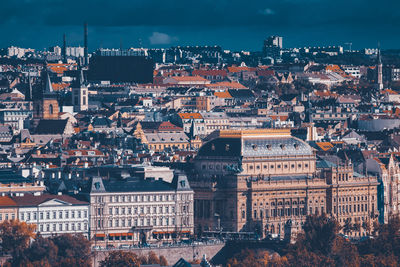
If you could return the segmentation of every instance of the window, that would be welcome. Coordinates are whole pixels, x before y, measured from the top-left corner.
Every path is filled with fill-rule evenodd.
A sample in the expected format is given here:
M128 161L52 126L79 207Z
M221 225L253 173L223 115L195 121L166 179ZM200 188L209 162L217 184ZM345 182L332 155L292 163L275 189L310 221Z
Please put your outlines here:
M63 215L63 212L61 211L59 211L59 219L62 219Z
M46 212L46 219L50 219L50 212Z
M40 219L43 220L43 212L40 212Z
M56 219L57 218L56 213L56 211L54 211L53 214L53 219Z
M59 224L59 231L62 231L63 229L63 224Z
M52 115L54 110L53 111L53 106L51 103L49 106L49 114Z

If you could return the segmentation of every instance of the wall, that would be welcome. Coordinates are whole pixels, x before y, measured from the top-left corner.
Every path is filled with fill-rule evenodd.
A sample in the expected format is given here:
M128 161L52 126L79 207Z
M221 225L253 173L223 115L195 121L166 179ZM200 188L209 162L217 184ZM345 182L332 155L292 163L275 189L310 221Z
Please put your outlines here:
M169 265L174 265L181 257L188 261L195 259L202 259L203 255L206 255L207 259L211 259L223 248L225 244L221 243L222 244L204 245L186 246L173 248L169 247L161 248L151 248L131 249L125 251L131 251L139 255L147 255L151 251L155 252L159 256L163 255L167 260ZM101 261L106 257L109 251L95 251L94 254L93 266L96 267L100 266L99 263Z

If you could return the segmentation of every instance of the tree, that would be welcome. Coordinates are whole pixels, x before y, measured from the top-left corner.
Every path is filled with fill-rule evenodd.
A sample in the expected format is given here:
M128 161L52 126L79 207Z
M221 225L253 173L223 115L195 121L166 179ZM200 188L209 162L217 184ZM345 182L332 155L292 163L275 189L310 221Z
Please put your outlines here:
M138 257L135 253L131 252L123 251L113 251L109 253L109 254L104 260L100 262L100 266L103 267L139 267L140 263Z
M298 244L304 246L310 251L321 254L326 255L330 252L331 246L339 231L340 227L336 220L332 218L329 218L324 214L320 216L315 215L307 216L306 220L303 227L304 233L299 235Z
M162 255L161 255L159 259L160 259L160 265L163 266L168 266L168 262L166 258Z
M147 260L147 264L160 264L160 260L156 254L152 251L151 250L148 254Z
M23 251L28 248L30 239L35 237L34 231L36 226L32 224L28 224L17 220L5 220L0 225L0 237L1 241L2 249L5 253L10 253L13 258L21 258Z
M343 231L345 234L349 234L352 230L351 218L347 218L345 221L345 223L343 227Z
M66 234L61 235L57 236L51 238L54 243L58 248L58 257L57 261L59 266L91 266L92 262L91 261L91 255L90 242L84 236L80 234L76 235Z

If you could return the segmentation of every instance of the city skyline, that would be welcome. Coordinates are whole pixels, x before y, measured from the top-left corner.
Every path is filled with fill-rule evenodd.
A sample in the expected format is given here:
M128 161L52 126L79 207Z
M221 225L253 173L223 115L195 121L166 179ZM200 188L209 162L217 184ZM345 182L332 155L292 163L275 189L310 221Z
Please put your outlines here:
M283 1L276 3L269 1L252 1L245 6L239 1L219 1L215 3L203 1L195 5L178 0L171 4L154 1L150 3L135 1L128 3L121 1L112 1L114 3L85 1L84 3L71 1L66 4L41 0L43 1L24 1L23 6L17 1L6 1L0 13L0 34L8 37L0 39L0 48L13 45L41 49L56 45L62 46L62 36L66 32L68 45L83 45L82 25L85 20L89 25L89 47L91 51L100 47L120 47L121 41L124 48L137 47L141 44L145 47L167 47L179 45L219 45L226 49L260 51L263 39L270 35L279 35L284 37L284 48L320 45L344 45L352 41L354 49L375 47L379 40L383 49L396 48L398 41L393 36L398 24L398 15L395 11L399 4L392 1L381 1L378 6L373 4L377 1L355 1L348 3L341 1L332 4L325 1Z

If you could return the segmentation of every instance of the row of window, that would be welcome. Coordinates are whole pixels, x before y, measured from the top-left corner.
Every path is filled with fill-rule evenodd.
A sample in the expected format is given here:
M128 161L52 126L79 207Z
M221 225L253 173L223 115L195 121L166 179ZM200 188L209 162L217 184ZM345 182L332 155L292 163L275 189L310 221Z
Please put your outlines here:
M352 205L348 205L338 206L338 213L341 214L347 214L357 212L368 212L368 205L366 204L356 204ZM336 215L337 211L336 206L334 206L334 212ZM372 211L374 211L375 207L373 203L372 206ZM353 210L352 208L353 206Z
M56 223L52 224L40 224L39 227L39 231L42 232L47 232L66 231L80 231L84 230L87 231L88 229L88 224L86 223L80 224L82 223L70 223L72 224L67 223L63 224L63 223L58 224L58 228Z
M126 208L124 207L118 208L120 207L110 207L109 210L109 214L121 215L140 214L144 214L146 210L146 214L154 214L161 213L159 214L170 213L175 213L175 207L173 206L160 206L158 207L154 206L152 207L136 207L132 208L130 207ZM98 214L99 216L101 211L99 208L98 210Z
M2 219L7 220L11 219L13 220L15 219L15 215L14 213L10 214L6 213L7 214L1 214L0 212L0 221L4 220Z
M39 219L42 220L47 219L45 220L55 219L59 219L80 218L88 218L88 212L87 210L81 211L83 210L74 210L68 211L57 211L49 212L51 211L43 212L39 212ZM20 213L20 217L19 219L24 221L37 220L37 216L38 212L22 212Z
M110 219L108 222L108 226L111 227L123 227L142 226L168 226L170 225L175 226L176 224L176 219L172 217L171 221L169 218L148 218L146 219L143 218L139 219L133 219L135 220L129 219Z
M171 194L164 194L162 195L131 195L123 196L125 195L115 196L109 196L108 199L110 203L115 202L117 203L122 202L136 202L163 201L174 201L175 199L175 195ZM97 197L96 198L96 202L99 203L105 202L105 197L99 196ZM179 200L179 195L177 196L178 200ZM182 199L183 197L185 195L182 195Z
M353 196L349 196L345 197L339 197L338 200L339 204L341 202L345 202L352 201L353 198L353 201L365 201L363 200L367 201L368 200L368 196L357 196L351 197ZM336 196L334 199L334 202L336 202ZM372 196L372 200L374 200L374 196Z

